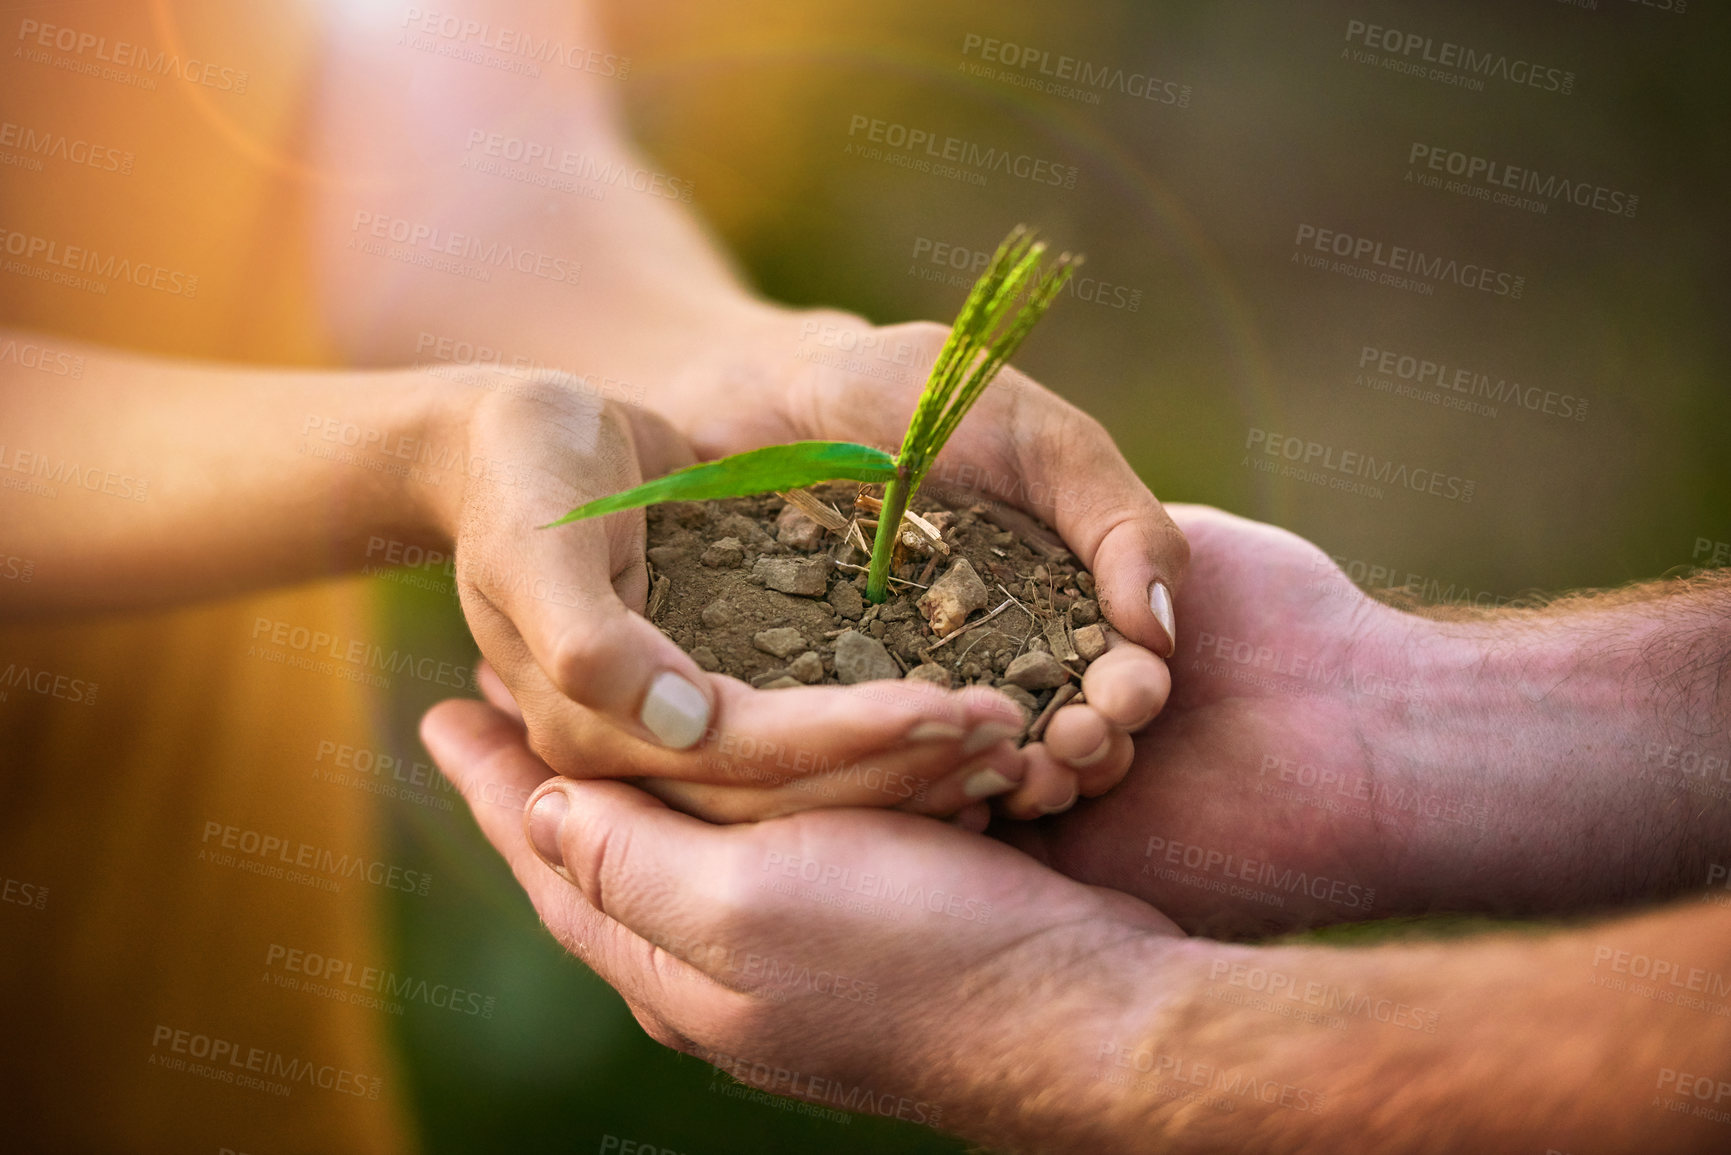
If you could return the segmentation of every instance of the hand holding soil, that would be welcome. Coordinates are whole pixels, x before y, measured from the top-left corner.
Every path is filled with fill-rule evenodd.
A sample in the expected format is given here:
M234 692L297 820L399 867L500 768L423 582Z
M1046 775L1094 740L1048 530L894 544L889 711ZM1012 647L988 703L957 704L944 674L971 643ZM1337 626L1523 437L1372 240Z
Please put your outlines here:
M807 441L751 449L582 504L547 529L662 502L652 515L651 579L646 611L702 668L806 699L816 683L871 684L873 701L901 703L916 685L945 691L960 686L998 718L964 736L949 723L916 726L908 736L960 738L962 756L987 750L994 760L970 763L928 797L922 785L899 804L937 814L1014 790L1007 811L1025 817L1067 809L1079 795L1107 790L1128 766L1128 735L1157 713L1170 683L1163 663L1137 646L1125 645L1103 626L1094 581L1043 527L994 501L914 513L908 508L943 448L1069 275L1070 255L1043 270L1044 245L1019 228L1002 245L944 340L895 456L857 442ZM1145 585L1131 625L1169 653L1175 636L1170 583L1182 566L1182 539L1171 526L1136 524L1153 497L1138 483L1112 496L1104 529L1093 518L1093 547L1160 537L1181 556L1144 557L1139 568L1165 575ZM663 796L710 816L746 818L840 801L832 781L803 798L784 796L763 811L763 801L669 788ZM667 676L652 682L640 720L666 742L657 720L688 732L690 716L711 717L696 685ZM884 485L846 498L848 514L801 486L835 476ZM795 751L824 776L839 773L864 782L880 768L834 764L822 747ZM1003 765L1001 739L1034 743L1017 763ZM1008 611L1014 613L939 658L938 651ZM788 505L739 496L786 488ZM781 752L779 743L747 734L745 747ZM1005 596L992 610L982 569ZM779 791L790 777L770 769L766 784ZM1102 673L1081 686L1091 661L1102 658ZM1099 486L1099 461L1080 475ZM1010 724L998 696L1012 699ZM1047 416L1067 417L1061 402ZM904 682L893 692L875 684Z

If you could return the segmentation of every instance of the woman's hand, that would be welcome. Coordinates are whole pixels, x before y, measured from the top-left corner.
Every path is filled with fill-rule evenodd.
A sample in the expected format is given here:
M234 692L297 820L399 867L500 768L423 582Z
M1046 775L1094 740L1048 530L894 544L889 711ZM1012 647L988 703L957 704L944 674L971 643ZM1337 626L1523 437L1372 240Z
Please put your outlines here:
M490 697L520 714L535 752L561 773L575 777L642 777L692 811L731 821L825 805L897 806L943 815L1015 786L1023 776L1023 757L1009 742L1021 725L1016 706L995 691L944 692L923 683L885 682L763 691L728 676L708 674L643 615L647 593L644 513L636 510L552 529L539 528L575 506L691 462L691 451L668 424L642 408L603 402L565 377L547 375L528 382L505 374L484 374L465 418L468 469L461 497L449 510L461 607L494 674L482 676Z
M1172 653L1175 624L1173 601L1184 579L1189 551L1183 534L1125 460L1099 422L1012 367L1006 367L959 427L925 482L925 490L960 506L985 501L1049 523L1095 579L1100 607L1117 634L1109 651L1086 670L1082 700L1054 713L1041 742L1025 747L1019 787L1001 799L1002 810L1021 819L1063 811L1081 797L1105 793L1130 767L1132 734L1148 724L1164 706L1171 683L1164 657ZM736 313L669 384L648 392L648 402L679 427L702 458L716 457L768 444L807 438L859 441L892 449L898 446L929 369L948 333L947 326L926 322L877 327L850 315L828 311L793 311L765 305L743 318Z

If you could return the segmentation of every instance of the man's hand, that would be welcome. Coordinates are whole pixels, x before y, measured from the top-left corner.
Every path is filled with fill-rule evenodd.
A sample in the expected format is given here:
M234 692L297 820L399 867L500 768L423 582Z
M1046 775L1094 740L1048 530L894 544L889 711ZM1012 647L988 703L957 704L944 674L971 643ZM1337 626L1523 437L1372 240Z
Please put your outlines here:
M1137 738L1134 767L1114 793L1042 824L996 826L996 832L1069 876L1126 891L1153 903L1192 933L1253 936L1314 924L1447 909L1535 915L1653 899L1714 880L1713 865L1731 860L1731 804L1701 767L1724 764L1731 701L1704 671L1724 669L1731 583L1706 577L1571 599L1529 610L1407 612L1367 596L1318 548L1291 533L1203 507L1172 506L1193 548L1192 573L1178 604L1181 626L1171 697L1158 721ZM1043 753L1030 746L1031 780Z
M1158 987L1159 957L1182 939L1168 921L1136 899L1072 882L999 843L921 817L860 810L823 810L750 825L712 827L623 784L551 778L511 719L481 703L451 700L428 713L422 736L559 941L617 988L651 1036L771 1092L1055 1148L1106 1134L1116 1088L1077 1075L1098 1067L1102 1041L1124 1036L1122 1014Z

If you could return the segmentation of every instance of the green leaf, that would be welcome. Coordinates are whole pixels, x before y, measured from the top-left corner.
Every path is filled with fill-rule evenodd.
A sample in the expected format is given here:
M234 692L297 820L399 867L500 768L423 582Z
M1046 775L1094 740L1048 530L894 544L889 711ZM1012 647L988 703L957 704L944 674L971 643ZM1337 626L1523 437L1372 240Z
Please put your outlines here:
M625 491L584 504L542 528L552 528L583 519L666 501L719 499L801 487L825 481L841 479L882 483L896 476L895 457L879 449L850 442L804 441L762 448L682 469Z

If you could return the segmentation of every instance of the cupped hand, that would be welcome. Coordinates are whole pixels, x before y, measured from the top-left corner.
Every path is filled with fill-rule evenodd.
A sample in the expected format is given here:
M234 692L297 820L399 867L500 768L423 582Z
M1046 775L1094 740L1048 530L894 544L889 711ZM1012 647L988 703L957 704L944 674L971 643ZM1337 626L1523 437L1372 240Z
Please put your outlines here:
M1271 933L1311 924L1379 917L1395 911L1404 864L1420 844L1477 836L1472 819L1484 816L1480 798L1450 773L1429 771L1401 745L1408 717L1427 708L1425 684L1411 672L1426 645L1427 621L1368 598L1320 549L1289 532L1203 507L1174 505L1169 508L1192 545L1191 579L1178 600L1179 631L1173 692L1157 722L1136 738L1133 766L1115 792L1044 823L999 825L993 831L1069 876L1143 897L1195 934L1238 935Z
M925 684L892 682L760 691L732 677L708 674L643 615L647 593L644 514L640 509L551 529L539 528L579 504L691 462L691 451L669 424L642 408L605 402L556 373L531 379L490 375L467 413L463 491L450 516L460 604L491 671L482 681L493 699L521 713L533 749L561 773L577 777L618 776L651 780L694 812L737 820L823 805L901 806L949 814L1021 781L1024 759L1011 743L1021 720L1015 706L997 692L944 692Z
M1051 525L1095 579L1100 607L1117 634L1110 651L1087 670L1081 700L1054 713L1042 741L1025 749L1019 787L997 802L1006 813L1023 818L1064 811L1080 797L1110 790L1130 766L1131 736L1161 710L1172 683L1163 657L1173 650L1175 597L1185 581L1188 551L1184 535L1124 459L1100 423L1012 367L1006 367L959 427L926 480L925 489L955 505L986 502L1020 511ZM705 459L799 438L850 440L896 449L948 327L924 322L875 327L846 313L764 309L757 323L744 325L651 399Z
M1156 911L1122 894L1077 884L1002 844L923 817L858 809L813 811L755 824L715 826L673 810L628 784L556 778L528 749L514 720L480 702L442 702L422 722L424 740L559 941L617 989L650 1035L764 1090L850 1109L923 1121L978 1138L1069 1149L1104 1124L1112 1089L1085 1074L1115 1042L1143 1025L1140 1011L1182 936Z

